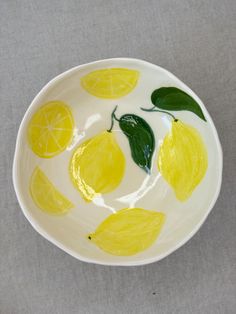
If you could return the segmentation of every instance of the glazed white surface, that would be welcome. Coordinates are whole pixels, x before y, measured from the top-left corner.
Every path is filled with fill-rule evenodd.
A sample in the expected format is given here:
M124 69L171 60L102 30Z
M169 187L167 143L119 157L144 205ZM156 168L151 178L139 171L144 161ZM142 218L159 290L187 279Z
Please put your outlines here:
M222 170L222 151L214 125L208 113L200 99L182 82L166 70L141 60L120 58L99 61L74 68L60 75L48 83L36 97L27 111L21 125L18 136L14 162L13 176L15 189L23 212L36 230L43 236L73 256L84 261L112 265L137 265L144 264L159 260L174 251L188 240L197 231L204 221L215 203L220 190ZM126 157L126 173L120 186L114 192L104 195L98 202L86 203L72 184L69 177L68 168L73 148L79 143L110 127L110 114L117 104L117 116L127 113L134 113L144 118L153 129L156 141L156 148L153 157L152 173L150 177L132 161L127 139L120 131L118 124L113 127L118 142ZM152 91L163 86L175 86L185 91L190 95L200 104L207 121L205 122L191 112L175 112L176 117L184 122L193 126L199 131L206 145L208 154L208 169L205 177L186 202L179 202L176 198L173 191L158 172L157 167L157 153L162 140L171 127L171 119L163 113L150 113L141 111L140 107L148 108L152 106L150 98ZM102 251L87 239L87 234L93 231L103 219L113 212L126 207L137 207L164 212L166 216L166 223L157 241L147 250L139 254L128 257L119 257L110 255ZM77 135L73 145L61 154L51 159L38 158L29 148L26 135L28 122L32 115L41 105L50 100L63 100L71 107L77 130ZM116 100L100 99L89 94L80 86L80 78L91 71L110 67L123 67L140 71L140 78L136 87L129 95ZM51 216L38 209L33 202L29 193L29 180L35 166L39 166L53 183L75 206L67 215L59 217Z

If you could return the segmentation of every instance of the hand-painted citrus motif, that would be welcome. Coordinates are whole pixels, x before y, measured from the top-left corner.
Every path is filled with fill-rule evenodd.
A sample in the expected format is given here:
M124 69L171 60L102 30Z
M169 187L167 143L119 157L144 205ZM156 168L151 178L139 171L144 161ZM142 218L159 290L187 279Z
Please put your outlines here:
M196 129L178 120L173 120L172 124L172 128L169 134L166 135L160 149L158 159L158 166L159 170L168 183L171 185L175 192L177 199L183 201L190 197L193 191L203 178L207 170L208 162L206 148L200 135Z
M72 114L68 106L64 102L60 101L50 101L44 105L34 114L29 123L28 128L28 141L30 146L34 153L40 157L45 158L50 158L64 151L71 141L73 136L74 122Z
M32 175L30 183L30 192L33 200L38 207L42 210L50 214L64 214L68 212L74 205L64 196L59 192L49 180L39 167L36 167Z
M93 242L100 248L106 252L115 255L124 256L128 256L136 254L150 247L157 238L161 230L165 220L165 214L160 212L151 211L140 208L127 209L129 208L120 210L116 213L111 215L99 225L95 232L89 235L89 239Z
M91 201L94 197L104 193L108 193L114 190L120 183L123 177L125 168L125 158L120 148L117 143L113 132L104 131L81 144L75 151L72 157L69 170L72 181L74 185L80 192L86 201Z
M116 99L124 96L131 92L135 87L137 83L139 76L139 71L123 68L106 68L108 69L103 69L91 72L83 77L81 79L81 84L84 89L89 93L97 97L101 98Z

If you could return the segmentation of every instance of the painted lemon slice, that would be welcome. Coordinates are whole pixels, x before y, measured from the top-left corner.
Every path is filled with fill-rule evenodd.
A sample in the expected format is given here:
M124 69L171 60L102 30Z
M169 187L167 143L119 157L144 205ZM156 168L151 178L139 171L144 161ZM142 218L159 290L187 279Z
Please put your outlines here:
M74 122L72 114L68 106L64 102L58 101L50 101L44 105L34 114L29 123L28 128L28 141L31 148L35 154L42 158L50 158L55 156L64 151L71 142L73 136Z
M103 69L91 72L85 76L81 78L81 84L84 89L89 93L95 96L100 98L115 99L122 97L130 93L135 87L137 83L139 76L139 71L123 68L109 68L107 69Z
M133 208L131 209L123 209L114 214L111 215L100 224L94 233L90 234L88 238L100 248L106 252L113 255L126 256L134 255L146 249L152 245L157 238L165 221L165 214L160 212L151 211L140 208Z
M74 185L80 192L83 197L86 201L91 201L94 197L104 193L108 193L114 190L120 183L123 177L125 169L125 158L120 148L117 143L113 132L104 131L81 144L75 151L72 157L69 170L72 181Z
M207 152L203 141L198 131L194 128L178 120L172 122L172 128L169 134L166 135L160 149L158 159L158 167L160 172L173 189L178 200L183 201L189 198L196 187L203 178L206 172L208 164Z
M30 183L30 192L33 200L38 207L42 210L50 214L58 214L58 215L67 213L74 205L64 196L59 192L49 180L39 167L36 167L32 175Z

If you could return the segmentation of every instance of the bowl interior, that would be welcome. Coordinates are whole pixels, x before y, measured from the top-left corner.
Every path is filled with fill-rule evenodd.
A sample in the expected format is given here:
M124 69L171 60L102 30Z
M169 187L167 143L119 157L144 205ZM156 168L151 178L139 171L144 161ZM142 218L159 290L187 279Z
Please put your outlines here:
M34 227L45 237L70 254L84 261L114 265L134 265L143 264L158 260L167 255L188 240L197 230L203 222L214 204L218 195L221 181L222 163L222 154L217 134L213 123L201 100L184 84L169 72L159 67L143 61L132 59L110 59L92 63L74 68L62 74L47 84L34 100L28 110L22 122L18 137L14 165L14 184L20 204L26 216ZM152 174L148 175L133 162L128 141L116 123L113 130L117 140L126 157L126 169L124 177L118 188L112 192L104 195L100 201L87 203L83 199L70 180L68 169L73 150L82 142L109 128L111 121L111 112L118 104L117 116L127 113L137 114L145 119L153 129L156 141L156 147L152 162ZM172 86L177 87L188 93L200 104L207 121L205 122L191 112L187 111L179 111L174 113L178 118L197 129L204 140L208 155L208 168L205 176L187 201L181 202L177 200L172 189L160 174L157 167L157 156L160 145L171 126L171 120L167 115L160 113L151 114L140 110L140 107L152 107L150 96L155 89L164 86ZM138 254L131 256L114 256L104 252L88 240L87 235L95 230L98 225L113 212L128 207L139 207L149 210L160 211L166 213L166 221L161 233L156 242L148 249ZM37 157L29 147L27 139L27 129L29 121L33 115L41 105L52 100L61 100L68 104L71 108L76 126L76 136L72 145L63 152L53 158L45 159ZM134 69L140 71L140 76L137 86L130 94L115 100L98 98L91 95L82 88L80 82L81 77L94 70L115 67ZM29 184L32 173L36 166L40 167L57 188L75 205L68 214L61 216L52 216L40 210L32 200L29 190Z

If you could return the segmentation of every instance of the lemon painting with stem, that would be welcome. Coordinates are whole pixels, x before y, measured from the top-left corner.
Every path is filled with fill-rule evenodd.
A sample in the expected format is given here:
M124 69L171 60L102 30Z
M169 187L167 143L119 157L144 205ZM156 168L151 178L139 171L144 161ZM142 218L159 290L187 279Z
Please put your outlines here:
M76 189L78 189L84 199L89 202L93 200L94 198L103 194L111 192L119 186L123 178L125 170L125 158L123 153L116 140L115 134L112 130L113 126L113 115L112 117L111 127L107 130L103 131L79 145L75 150L72 156L69 167L69 171L71 179Z
M201 119L203 123L207 122L200 106L192 97L183 91L175 87L161 87L161 88L154 90L151 96L151 101L154 106L150 108L141 108L141 110L148 112L158 112L170 116L172 121L170 130L164 138L159 150L157 163L158 169L162 175L174 190L176 198L180 201L186 201L192 194L195 189L205 176L208 166L208 156L205 144L198 130L178 119L174 114L168 111L179 111L186 110L194 114Z

